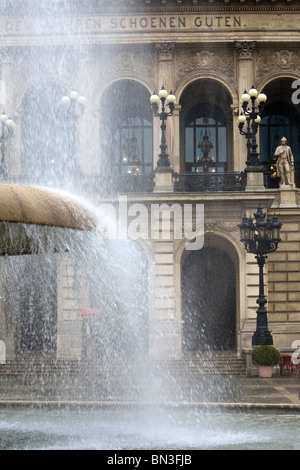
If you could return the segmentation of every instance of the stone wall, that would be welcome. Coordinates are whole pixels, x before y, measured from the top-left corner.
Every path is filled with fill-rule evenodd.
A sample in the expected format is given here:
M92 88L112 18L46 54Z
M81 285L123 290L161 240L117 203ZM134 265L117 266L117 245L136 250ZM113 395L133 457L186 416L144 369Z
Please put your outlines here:
M278 212L278 216L283 224L281 231L281 241L277 251L269 255L268 266L269 273L268 278L269 303L268 305L270 328L273 332L274 340L275 345L280 349L293 350L292 345L293 342L300 339L300 215L299 210L295 210L291 209L290 211Z

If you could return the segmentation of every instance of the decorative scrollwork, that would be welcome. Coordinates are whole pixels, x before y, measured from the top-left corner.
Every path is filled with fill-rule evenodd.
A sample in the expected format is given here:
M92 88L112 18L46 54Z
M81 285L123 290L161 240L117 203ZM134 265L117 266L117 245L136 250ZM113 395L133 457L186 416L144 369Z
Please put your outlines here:
M258 238L255 239L250 241L244 242L244 244L245 248L248 253L256 254L257 256L264 257L266 260L268 252L269 253L271 253L276 251L278 246L278 241L270 240L262 240Z

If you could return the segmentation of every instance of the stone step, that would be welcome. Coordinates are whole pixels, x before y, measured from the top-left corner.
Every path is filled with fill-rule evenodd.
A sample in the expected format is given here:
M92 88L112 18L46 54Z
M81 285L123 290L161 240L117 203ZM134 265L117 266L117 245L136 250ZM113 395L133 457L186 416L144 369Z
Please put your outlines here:
M82 373L88 373L100 375L115 374L121 374L124 369L128 373L136 373L147 368L152 373L164 371L169 374L174 375L196 375L211 374L245 375L246 371L246 363L244 358L237 358L235 353L231 353L224 352L224 354L217 354L189 356L178 359L165 359L140 363L132 363L122 364L115 362L110 363L98 361L57 360L33 358L35 359L17 359L0 365L0 375L25 376L38 375L63 377L65 375L74 375Z

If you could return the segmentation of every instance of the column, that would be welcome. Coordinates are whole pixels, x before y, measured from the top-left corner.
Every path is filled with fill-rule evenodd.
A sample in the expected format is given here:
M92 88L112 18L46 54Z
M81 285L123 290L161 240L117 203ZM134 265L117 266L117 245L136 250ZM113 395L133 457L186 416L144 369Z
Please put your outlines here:
M154 124L154 157L155 181L154 192L173 192L173 184L172 180L173 174L173 170L172 166L174 159L173 160L174 140L174 126L173 117L168 117L166 124L166 129L167 151L171 165L170 167L157 167L157 161L161 136L159 127ZM173 52L175 47L175 43L163 42L165 43L156 43L155 46L158 52L158 84L159 90L162 86L169 92L174 90L174 73Z

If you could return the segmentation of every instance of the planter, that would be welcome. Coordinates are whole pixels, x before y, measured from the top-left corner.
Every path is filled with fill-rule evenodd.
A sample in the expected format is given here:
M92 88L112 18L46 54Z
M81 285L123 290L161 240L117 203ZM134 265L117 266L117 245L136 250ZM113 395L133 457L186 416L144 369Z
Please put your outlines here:
M259 365L258 368L259 377L264 378L271 378L273 374L273 366Z
M271 378L273 373L273 367L278 364L279 364L280 360L280 354L277 349L270 345L263 345L257 347L253 349L252 354L252 358L253 364L258 366L259 377L266 378Z

